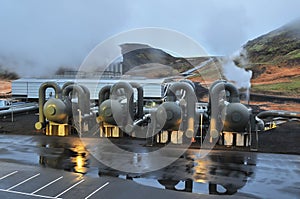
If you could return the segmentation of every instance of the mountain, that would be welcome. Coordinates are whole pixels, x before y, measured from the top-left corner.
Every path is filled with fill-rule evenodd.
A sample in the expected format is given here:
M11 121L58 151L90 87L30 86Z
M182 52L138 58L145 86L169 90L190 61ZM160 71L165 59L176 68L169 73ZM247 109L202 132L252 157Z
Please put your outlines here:
M247 54L248 62L246 68L253 70L252 87L252 91L260 93L266 93L278 95L285 95L299 97L300 89L300 20L296 20L268 33L258 37L257 38L247 42L243 47Z
M300 65L300 20L297 20L259 37L246 43L243 47L247 50L249 61L254 63L271 64L278 65L282 64L290 66Z
M160 49L154 48L148 45L143 44L131 43L128 43L120 45L122 54L123 56L123 73L125 73L134 68L137 70L135 67L139 67L139 69L145 69L145 70L156 65L163 65L169 67L171 67L171 71L167 72L168 73L170 72L170 75L175 75L171 73L174 68L176 70L179 72L193 68L193 65L189 62L186 59L182 58L175 57L164 51Z

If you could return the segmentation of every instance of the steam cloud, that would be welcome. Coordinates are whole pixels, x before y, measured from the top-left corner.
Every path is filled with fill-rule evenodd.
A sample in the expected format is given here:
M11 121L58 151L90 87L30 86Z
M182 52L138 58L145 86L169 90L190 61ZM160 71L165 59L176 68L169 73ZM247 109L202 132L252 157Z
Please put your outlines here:
M26 1L2 1L0 8L0 24L1 28L0 41L0 68L15 72L23 77L44 76L54 74L56 70L62 67L71 68L78 68L88 53L99 43L110 36L121 31L126 23L123 19L131 15L127 11L129 10L125 1L121 1L114 4L109 0L88 2L82 1L61 1L57 0L45 1L30 0ZM112 7L116 10L123 10L122 14L115 11L112 11Z
M88 53L99 43L111 36L128 30L145 27L161 27L175 30L183 33L199 42L211 55L228 55L251 39L277 28L299 16L298 8L300 7L300 2L293 0L278 1L256 0L239 2L231 0L225 2L216 0L206 1L198 1L194 0L185 2L179 0L169 1L151 0L153 1L125 0L121 1L115 0L91 0L87 2L79 0L47 0L43 1L33 0L22 1L11 0L9 1L1 1L0 12L0 25L1 29L0 40L0 67L16 72L21 76L35 76L48 75L55 72L59 67L69 67L78 68Z
M250 70L245 70L245 68L240 68L243 67L246 67L248 63L247 57L247 53L245 49L242 49L242 50L223 60L223 65L222 63L223 69L223 73L227 79L235 83L238 88L241 88L250 89L251 85L252 71ZM235 64L235 60L238 60L240 67L239 67Z

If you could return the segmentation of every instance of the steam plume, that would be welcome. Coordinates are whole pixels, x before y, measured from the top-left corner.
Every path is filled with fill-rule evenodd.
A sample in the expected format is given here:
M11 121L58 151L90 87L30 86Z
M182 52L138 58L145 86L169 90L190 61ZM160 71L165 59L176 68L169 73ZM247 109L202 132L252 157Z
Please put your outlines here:
M251 85L252 71L250 70L246 70L245 67L247 67L248 63L247 57L247 53L244 48L242 50L223 60L223 65L222 63L223 69L223 73L227 80L234 82L238 88L250 89ZM239 67L235 64L238 63Z

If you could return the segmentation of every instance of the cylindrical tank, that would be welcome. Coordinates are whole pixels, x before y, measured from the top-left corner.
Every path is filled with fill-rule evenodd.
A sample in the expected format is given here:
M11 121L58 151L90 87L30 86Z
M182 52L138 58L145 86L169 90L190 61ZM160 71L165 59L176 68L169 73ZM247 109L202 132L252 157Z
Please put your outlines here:
M66 121L70 115L71 110L70 109L61 99L54 98L50 98L44 105L43 108L43 112L46 118L50 121L58 123L66 123Z
M101 103L99 109L99 119L100 121L108 123L112 125L117 125L116 120L119 121L118 118L114 118L122 115L123 111L121 104L116 100L112 100L108 99ZM114 113L118 113L119 114L114 114ZM112 111L112 107L113 105L113 109Z
M229 103L224 110L226 112L225 115L224 127L223 130L227 131L240 132L244 132L246 127L247 127L250 117L250 113L246 106L240 103Z
M157 120L158 124L160 124L163 130L178 130L181 122L181 109L179 105L174 102L165 102L162 104L157 108L156 115Z

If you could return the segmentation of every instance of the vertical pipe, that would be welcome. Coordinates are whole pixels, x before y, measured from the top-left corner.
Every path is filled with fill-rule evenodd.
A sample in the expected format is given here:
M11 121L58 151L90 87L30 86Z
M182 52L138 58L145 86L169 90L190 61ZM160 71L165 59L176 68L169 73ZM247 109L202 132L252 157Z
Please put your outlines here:
M143 99L144 101L143 96L143 87L139 84L135 82L131 82L130 84L132 87L137 89L138 95L137 109L136 118L142 118L143 116Z
M167 92L167 96L168 96L170 100L174 100L176 92L176 91L183 90L186 92L184 97L185 101L184 106L188 107L187 108L186 112L187 114L186 118L181 118L187 122L187 126L184 128L186 137L191 138L194 136L195 113L197 98L194 92L193 86L186 82L174 82L169 88Z
M217 138L222 129L223 125L222 121L220 121L219 116L219 115L224 107L220 106L219 99L219 95L224 89L224 91L228 91L230 93L229 100L230 103L238 103L240 102L238 89L232 84L225 81L220 80L215 82L214 82L210 89L209 97L209 105L211 118L210 125L210 130L209 130L211 138Z
M43 128L45 125L45 119L43 111L43 106L45 102L46 98L46 93L45 93L47 88L53 88L55 91L55 98L59 99L61 96L62 91L59 85L55 82L45 82L40 86L39 91L39 123L38 121L35 125L35 128L39 130Z
M134 115L133 108L133 89L131 85L127 82L116 82L111 88L111 99L114 100L118 100L120 96L125 96L125 97L127 101L125 106L124 107L124 115L121 117L119 117L121 121L116 121L118 125L123 126L129 126L133 124L133 119ZM112 107L113 115L117 114L121 114L116 112L115 107ZM125 90L124 91L124 93L122 93L121 89ZM126 129L125 127L125 130L127 133Z
M105 85L105 86L101 88L98 94L99 105L104 101L108 99L109 99L110 92L111 88L111 85Z

